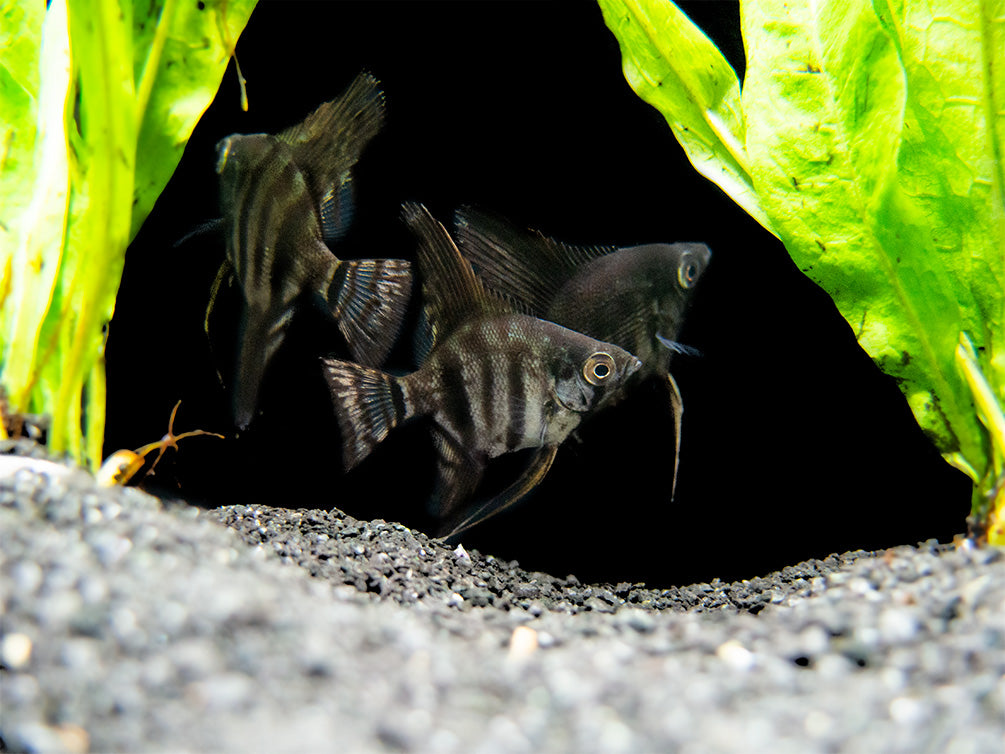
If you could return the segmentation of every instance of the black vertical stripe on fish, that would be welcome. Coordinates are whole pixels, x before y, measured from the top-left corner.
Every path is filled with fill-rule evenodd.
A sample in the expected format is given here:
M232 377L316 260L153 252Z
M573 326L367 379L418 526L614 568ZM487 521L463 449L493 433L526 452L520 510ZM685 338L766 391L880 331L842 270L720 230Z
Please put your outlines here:
M484 359L476 361L476 367L478 371L477 380L482 389L479 406L472 406L473 414L478 431L485 437L496 438L500 436L499 425L507 422L506 413L502 411L497 411L497 401L500 391L503 387L500 383L498 366L493 360Z
M300 123L278 134L231 135L219 141L217 166L228 259L245 301L233 388L235 421L242 429L252 420L264 371L282 343L290 320L303 299L320 299L336 321L354 359L365 365L376 366L384 360L398 334L411 290L411 264L402 260L359 260L341 263L324 242L336 242L344 235L353 216L352 169L368 142L377 134L384 120L384 97L374 76L364 72L337 98L321 105Z
M523 365L519 359L515 359L510 362L506 377L508 404L508 421L506 431L506 447L511 450L519 449L524 439L526 408L524 401L523 374Z
M472 403L463 378L463 370L462 357L453 346L455 344L448 344L442 349L436 362L439 373L439 381L442 392L441 417L440 424L455 438L466 439L470 433L472 425L471 417Z

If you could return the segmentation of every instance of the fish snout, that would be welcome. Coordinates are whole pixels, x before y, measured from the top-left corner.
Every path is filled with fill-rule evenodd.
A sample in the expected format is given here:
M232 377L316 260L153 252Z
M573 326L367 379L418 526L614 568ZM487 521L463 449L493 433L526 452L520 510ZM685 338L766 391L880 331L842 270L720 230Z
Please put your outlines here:
M625 367L624 376L626 379L632 376L642 368L643 364L642 360L632 355Z
M222 174L232 147L232 141L233 137L229 136L222 139L217 143L216 148L217 155L216 170L217 174Z

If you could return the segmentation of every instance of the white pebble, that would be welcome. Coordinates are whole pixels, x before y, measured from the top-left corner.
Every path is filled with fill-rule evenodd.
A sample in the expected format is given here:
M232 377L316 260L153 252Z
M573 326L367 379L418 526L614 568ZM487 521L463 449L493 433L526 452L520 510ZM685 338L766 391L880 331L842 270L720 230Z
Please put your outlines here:
M20 633L12 633L4 636L0 645L0 658L5 666L12 670L20 670L29 664L32 652L32 641L27 635Z
M537 632L532 628L525 626L518 626L512 632L509 643L507 659L512 662L521 662L528 659L539 647Z
M823 738L830 734L834 727L834 719L824 711L815 709L808 712L803 721L804 729L809 736L813 738Z
M753 667L755 659L753 653L748 650L744 647L736 640L729 640L718 647L716 651L717 656L727 665L736 671L745 672Z
M913 726L921 723L926 717L926 712L922 703L917 700L906 697L897 697L890 702L889 709L890 718L899 724L907 726Z
M917 634L921 625L912 610L903 609L889 609L880 614L879 627L883 640L887 643L902 643L912 640Z

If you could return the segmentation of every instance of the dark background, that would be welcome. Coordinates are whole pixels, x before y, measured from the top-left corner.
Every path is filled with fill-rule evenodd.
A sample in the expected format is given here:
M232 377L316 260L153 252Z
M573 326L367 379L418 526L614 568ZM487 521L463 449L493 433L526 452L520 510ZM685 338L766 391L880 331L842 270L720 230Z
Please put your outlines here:
M690 166L662 117L630 91L621 73L619 49L593 2L269 2L262 0L237 48L251 107L242 113L234 65L188 145L183 161L129 252L108 344L108 420L105 453L160 438L173 404L182 398L176 431L199 428L226 433L229 439L189 438L160 465L146 487L209 506L253 501L283 507L340 508L358 517L394 519L425 528L433 458L426 428L420 422L400 428L353 474L342 473L340 436L317 360L320 354L346 355L335 327L309 312L298 319L266 379L258 420L238 437L229 422L229 396L215 374L232 368L228 342L239 313L235 294L224 292L213 318L214 352L201 327L209 289L224 253L221 240L207 233L175 246L178 239L217 213L214 143L231 132L275 132L301 120L321 102L339 95L362 68L381 79L387 98L387 125L356 166L358 215L339 257L414 257L413 242L398 220L400 201L421 200L444 222L461 203L475 203L568 242L595 244L704 240L715 252L681 338L704 356L678 359L674 369L685 400L682 465L676 501L669 502L673 437L666 393L658 383L645 384L623 404L592 419L563 447L548 478L521 507L471 531L464 544L535 569L587 579L665 584L755 576L805 558L851 549L884 547L963 532L970 484L945 464L922 436L895 384L876 370L827 296L795 269L781 245ZM681 3L742 74L743 53L736 2ZM409 330L388 367L411 370ZM512 458L494 474L500 480L520 467Z

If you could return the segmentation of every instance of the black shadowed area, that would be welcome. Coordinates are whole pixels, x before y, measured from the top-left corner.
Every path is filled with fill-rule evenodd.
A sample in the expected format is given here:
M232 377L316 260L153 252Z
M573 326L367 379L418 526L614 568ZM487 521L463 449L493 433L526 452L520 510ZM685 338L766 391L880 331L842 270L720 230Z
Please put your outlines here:
M264 381L258 418L238 436L229 421L228 373L239 311L236 291L222 289L212 320L212 345L203 332L204 307L223 252L223 240L209 232L175 243L217 212L214 144L229 133L278 132L337 94L363 69L380 79L387 99L387 124L356 165L356 222L335 253L341 257L414 257L414 242L398 218L401 201L422 201L445 223L460 204L475 204L574 244L623 244L702 240L714 250L680 339L702 356L677 356L673 369L686 405L677 499L669 501L674 438L666 388L653 381L583 426L562 448L547 478L522 505L464 534L463 543L535 571L576 575L585 581L642 582L654 586L746 578L829 553L952 538L964 531L970 496L968 480L945 464L919 431L897 386L874 367L827 296L797 271L780 244L691 167L662 117L634 95L622 77L618 46L594 3L261 2L237 48L251 106L243 113L234 66L192 138L178 170L129 251L108 343L108 420L105 452L144 445L163 435L172 405L182 399L175 430L199 428L228 434L227 441L195 437L167 455L146 487L209 508L236 504L294 508L337 508L360 519L384 518L432 532L425 504L431 488L433 456L426 426L402 426L350 475L342 471L340 434L317 360L348 355L336 327L312 312L295 320ZM744 65L737 6L729 1L681 3L739 70ZM388 369L410 372L415 303ZM497 464L487 484L505 485L526 459L513 457Z

